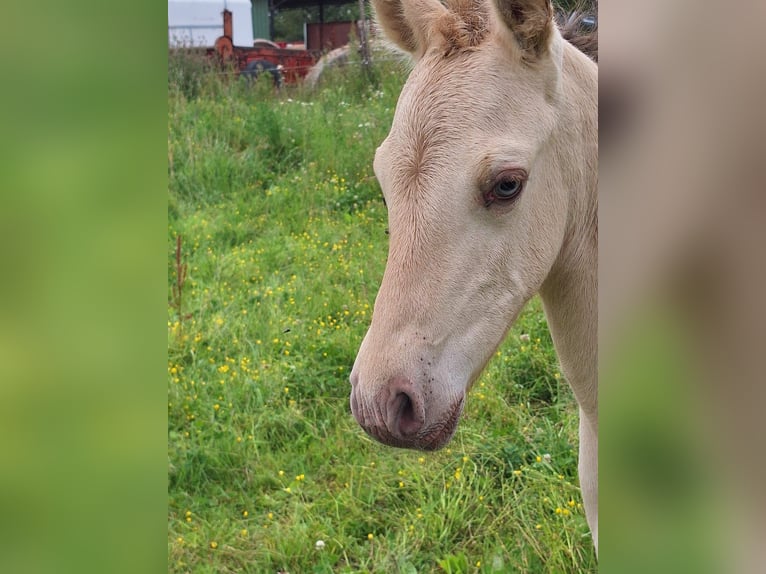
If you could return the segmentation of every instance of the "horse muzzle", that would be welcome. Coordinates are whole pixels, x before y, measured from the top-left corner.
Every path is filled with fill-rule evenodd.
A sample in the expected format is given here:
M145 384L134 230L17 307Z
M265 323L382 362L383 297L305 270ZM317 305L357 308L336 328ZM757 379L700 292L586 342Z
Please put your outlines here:
M360 385L358 373L352 373L351 380L352 389L350 399L351 410L355 418L368 435L389 446L430 451L439 449L446 445L454 435L464 403L464 395L450 403L449 407L432 421L430 415L439 410L430 406L423 389L405 377L394 377L380 389L373 393L365 393Z

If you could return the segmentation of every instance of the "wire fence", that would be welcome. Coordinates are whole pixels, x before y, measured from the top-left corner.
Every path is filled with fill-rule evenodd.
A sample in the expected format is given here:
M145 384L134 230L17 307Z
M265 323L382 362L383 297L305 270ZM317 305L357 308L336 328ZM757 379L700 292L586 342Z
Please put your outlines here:
M327 68L333 68L374 66L380 63L402 63L407 60L398 56L371 57L369 63L353 58L347 58L324 62L320 59L311 64L287 66L281 64L277 64L271 59L264 55L249 61L260 60L271 63L282 76L295 76L304 77L315 67L322 64ZM206 75L213 75L221 77L236 77L251 72L233 65L227 69L215 61L215 56L206 56L208 62L203 62L204 68L194 72ZM273 69L265 68L259 72L268 73Z

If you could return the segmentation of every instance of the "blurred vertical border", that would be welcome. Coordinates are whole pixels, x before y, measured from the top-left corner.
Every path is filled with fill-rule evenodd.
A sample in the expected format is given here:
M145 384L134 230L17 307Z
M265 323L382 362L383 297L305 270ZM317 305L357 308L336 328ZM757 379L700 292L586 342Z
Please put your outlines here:
M152 572L166 569L166 392L165 385L167 124L166 81L167 58L166 3L157 2L102 2L67 0L60 2L15 2L2 7L0 112L0 364L0 572Z
M763 167L766 156L766 76L764 70L766 7L762 1L739 0L725 4L693 0L608 0L599 6L599 209L600 525L600 567L603 572L667 573L766 572L766 446L766 380L763 363L766 335L766 179Z

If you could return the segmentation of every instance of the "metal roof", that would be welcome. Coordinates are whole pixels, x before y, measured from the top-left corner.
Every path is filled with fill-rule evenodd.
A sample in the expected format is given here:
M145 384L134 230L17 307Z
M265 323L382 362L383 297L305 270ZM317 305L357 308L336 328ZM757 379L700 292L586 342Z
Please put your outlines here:
M272 9L290 9L312 7L324 5L325 6L350 4L355 3L354 0L268 0L269 4Z

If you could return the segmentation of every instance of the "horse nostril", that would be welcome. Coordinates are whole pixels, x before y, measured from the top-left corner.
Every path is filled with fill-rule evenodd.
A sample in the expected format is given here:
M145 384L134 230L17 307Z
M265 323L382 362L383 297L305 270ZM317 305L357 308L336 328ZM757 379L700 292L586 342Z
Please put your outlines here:
M398 417L398 430L402 436L409 436L415 434L423 425L423 421L416 414L414 405L409 395L404 393L400 393L397 398L399 402Z
M424 421L424 412L422 402L410 383L407 391L401 389L401 385L395 385L399 387L391 390L392 398L388 404L387 425L391 433L401 438L405 437L409 437L415 434L423 427Z

